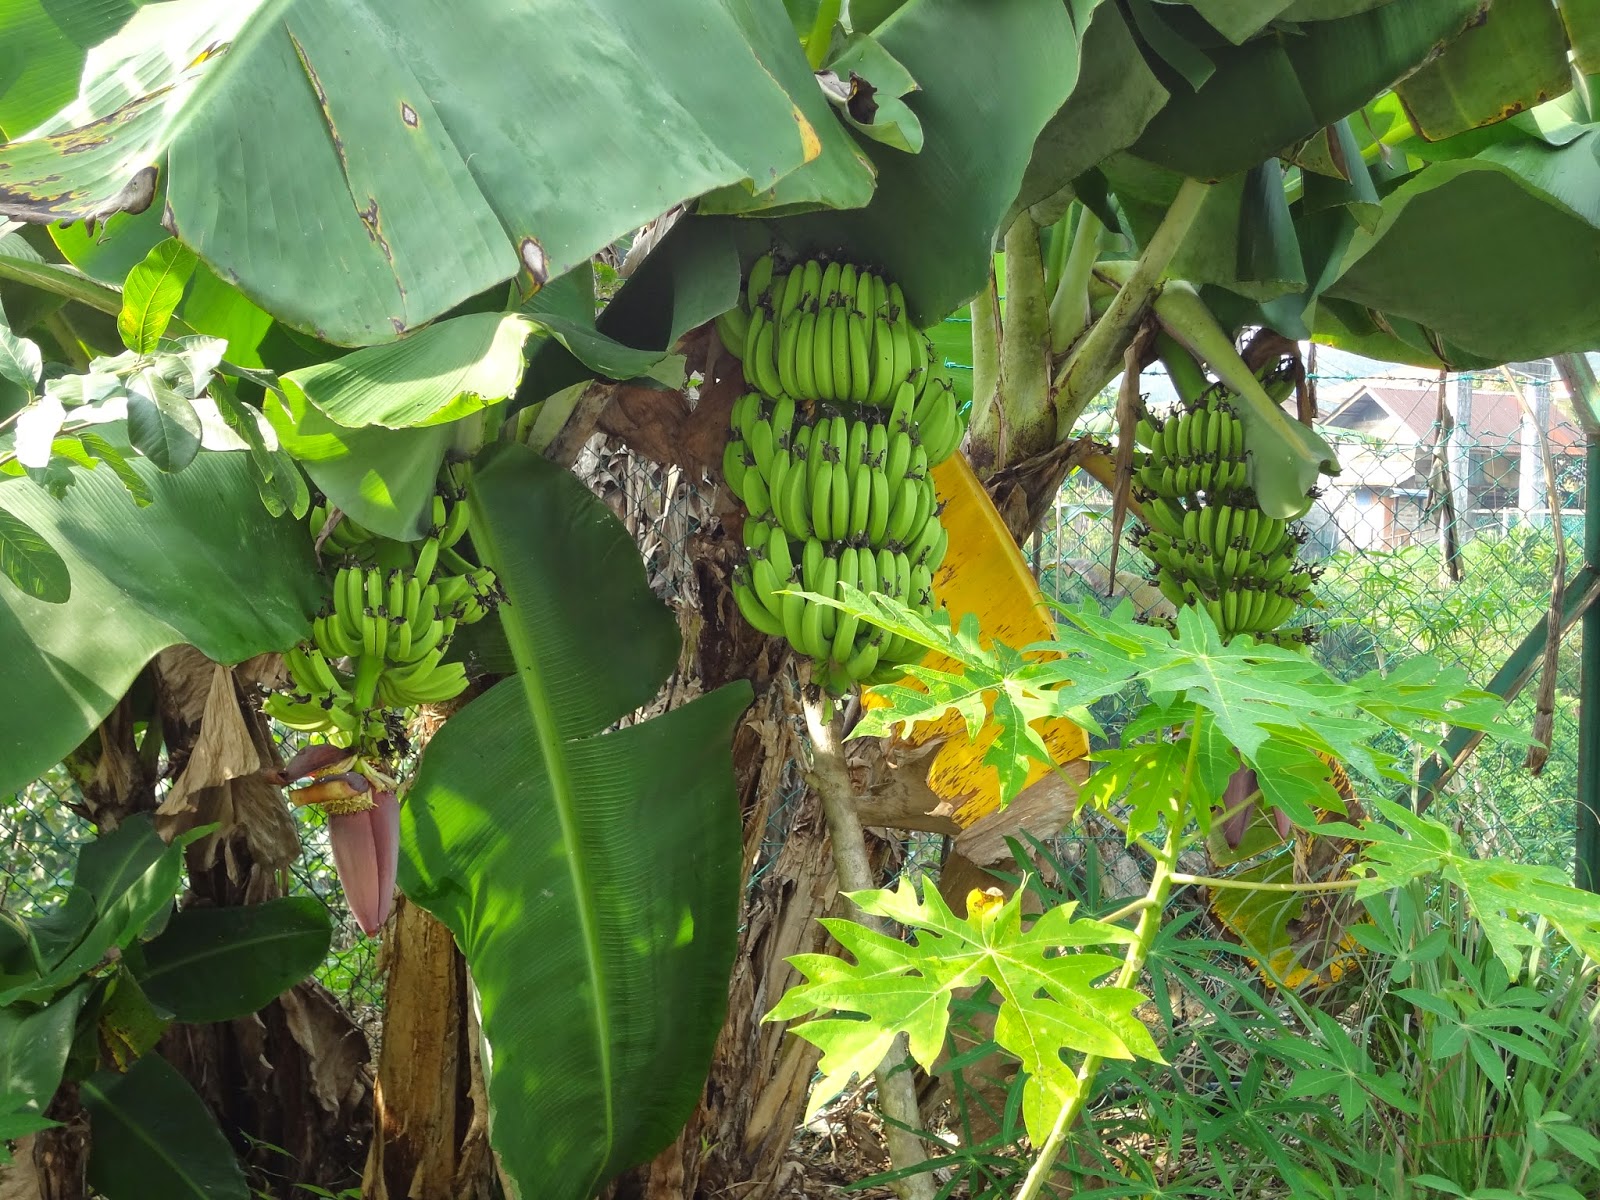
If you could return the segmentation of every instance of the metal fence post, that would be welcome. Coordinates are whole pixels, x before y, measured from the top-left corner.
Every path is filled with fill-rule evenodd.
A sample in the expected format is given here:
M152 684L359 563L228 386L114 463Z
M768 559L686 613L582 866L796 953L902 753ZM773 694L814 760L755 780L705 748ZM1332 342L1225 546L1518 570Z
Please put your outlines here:
M1574 883L1579 887L1600 893L1600 607L1591 607L1583 616L1579 713L1579 756L1575 822ZM1600 483L1600 392L1595 375L1584 354L1558 356L1554 363L1568 390L1571 406L1586 435L1586 452L1584 490L1584 566L1592 572L1600 562L1600 509L1595 492Z
M1579 887L1600 893L1600 606L1591 606L1582 617L1581 677L1580 681L1578 793L1576 798L1574 883ZM1588 436L1584 493L1584 565L1592 571L1600 561L1600 507L1594 494L1600 475L1600 440L1592 430ZM1578 397L1573 397L1575 405L1582 403Z

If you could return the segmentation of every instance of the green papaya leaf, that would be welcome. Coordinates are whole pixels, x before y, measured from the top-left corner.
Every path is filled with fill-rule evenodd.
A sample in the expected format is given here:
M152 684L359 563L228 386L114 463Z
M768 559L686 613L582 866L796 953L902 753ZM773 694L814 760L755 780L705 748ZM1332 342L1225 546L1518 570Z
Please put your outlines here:
M454 714L429 743L402 813L401 887L451 929L467 957L481 1004L493 1138L501 1164L524 1195L549 1200L587 1200L606 1180L669 1144L697 1102L725 1008L739 909L739 818L730 757L731 732L751 693L742 682L611 733L606 730L653 697L680 652L672 614L650 593L636 546L623 525L575 477L519 445L501 443L481 454L470 483L473 545L496 572L509 600L499 608L516 672Z
M118 317L118 328L126 347L140 354L151 355L155 352L181 299L196 262L195 252L174 238L170 238L156 245L143 260L129 272L123 287L122 307Z
M66 565L62 558L36 531L10 512L0 509L0 572L26 595L49 604L64 604L71 596L71 579Z
M175 913L162 933L145 944L138 979L148 997L184 1022L205 1022L227 1020L253 1013L305 977L322 961L332 938L327 907L314 897L277 898L260 904L231 908L189 909Z
M59 501L27 479L0 480L0 511L34 528L66 561L73 592L65 604L50 605L0 584L0 662L4 662L8 687L27 702L12 704L0 731L0 795L20 787L59 761L95 728L151 657L164 647L187 642L218 662L236 663L262 652L287 648L304 635L325 588L304 524L270 518L259 503L246 454L207 452L180 474L167 475L142 458L130 462L155 499L143 510L129 504L124 487L110 471L77 472L77 484Z
M1072 901L1049 910L1022 929L1023 889L993 910L958 918L931 884L924 885L920 899L912 882L903 877L897 888L849 894L863 912L905 924L917 932L911 943L842 918L821 921L856 962L825 954L801 954L788 959L805 980L790 989L765 1019L786 1020L817 1013L793 1032L822 1049L822 1080L812 1094L807 1118L848 1086L853 1075L865 1078L878 1066L898 1033L908 1034L911 1057L931 1069L944 1049L954 992L990 981L1001 1000L994 1036L1001 1047L1018 1057L1027 1074L1021 1109L1030 1138L1042 1143L1060 1106L1078 1092L1076 1065L1062 1057L1068 1051L1121 1059L1140 1057L1161 1062L1161 1054L1145 1026L1132 1013L1146 999L1134 989L1096 983L1121 965L1119 955L1081 949L1090 946L1113 947L1134 940L1128 929L1075 916Z
M299 389L321 412L342 426L356 429L375 425L390 429L445 424L512 395L524 368L523 346L533 328L519 313L475 313L435 323L397 342L364 348L341 358L289 373L282 380L285 390Z
M90 1117L92 1138L87 1177L92 1188L108 1200L248 1200L250 1192L237 1159L207 1107L186 1080L161 1056L152 1053L138 1060L125 1075L103 1070L82 1083L82 1099Z

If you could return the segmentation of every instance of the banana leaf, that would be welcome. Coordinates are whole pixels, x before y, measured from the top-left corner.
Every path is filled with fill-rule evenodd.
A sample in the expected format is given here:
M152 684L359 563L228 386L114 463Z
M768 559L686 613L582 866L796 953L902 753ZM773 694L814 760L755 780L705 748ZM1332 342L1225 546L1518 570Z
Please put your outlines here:
M807 201L863 202L871 179L817 91L786 17L729 0L683 0L666 6L625 0L558 0L535 6L480 0L443 6L419 0L236 0L171 0L141 9L109 42L89 53L81 101L32 140L0 147L0 212L41 223L149 208L159 165L165 163L165 223L217 272L271 314L326 341L351 345L390 341L523 270L542 284L678 202L727 186L767 189L834 147L836 176L810 178L798 194ZM217 185L219 179L249 181L248 200ZM81 125L116 112L110 125Z
M130 458L130 468L141 476L154 501L139 509L110 469L73 470L74 482L59 501L28 478L0 480L0 514L9 514L33 529L65 560L71 579L71 597L60 605L34 600L0 578L0 652L7 692L7 719L0 727L0 796L12 792L60 760L93 730L155 653L173 644L190 643L218 662L235 663L262 652L285 649L304 635L321 597L321 579L303 522L271 518L261 504L247 454L205 452L180 474L168 475L143 458Z
M673 615L650 593L636 547L623 525L577 479L518 444L496 444L479 457L470 488L473 545L497 573L508 598L499 611L516 672L454 714L429 743L402 812L401 888L451 929L468 960L481 1007L493 1139L500 1161L522 1196L551 1200L585 1200L617 1173L654 1155L673 1138L699 1098L725 1008L740 902L740 824L730 756L731 730L750 697L748 683L733 684L650 720L612 727L652 698L677 661L680 645Z

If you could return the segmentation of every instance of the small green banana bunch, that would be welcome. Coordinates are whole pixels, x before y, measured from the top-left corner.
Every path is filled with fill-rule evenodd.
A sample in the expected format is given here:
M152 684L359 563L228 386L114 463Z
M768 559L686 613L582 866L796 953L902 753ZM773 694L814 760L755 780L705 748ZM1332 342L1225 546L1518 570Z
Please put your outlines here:
M1155 564L1155 581L1170 602L1204 608L1226 639L1242 633L1288 645L1310 641L1309 629L1279 630L1300 606L1314 604L1312 571L1296 566L1302 536L1284 520L1266 517L1250 489L1243 426L1224 386L1216 383L1188 399L1167 419L1143 418L1137 424L1133 480L1146 524L1136 535L1136 545Z
M340 536L348 517L333 528L324 544L341 552L330 604L314 617L311 638L285 653L284 659L294 690L272 694L263 706L267 714L292 729L324 734L336 745L376 744L389 738L388 711L441 702L459 694L468 684L463 664L442 662L455 629L483 618L501 598L492 570L469 561L456 547L467 532L470 514L465 492L465 465L451 465L441 472L439 493L433 499L433 530L420 544L384 539L357 525ZM319 507L310 514L313 532L325 525L327 510Z
M722 467L730 488L750 513L745 525L746 560L735 573L734 596L747 621L763 633L784 637L815 662L817 678L839 693L857 682L893 678L895 665L917 655L917 648L828 608L778 594L791 587L836 596L841 582L931 611L935 603L932 580L948 549L930 469L955 454L965 431L953 385L925 335L911 327L899 285L868 269L841 262L803 261L780 274L770 253L755 262L741 305L717 318L718 335L743 362L745 379L755 387L735 404Z
M745 380L769 397L789 396L798 401L883 408L893 407L900 383L910 383L918 399L930 390L932 377L944 375L930 338L911 326L900 286L867 268L836 261L807 260L782 273L775 273L775 259L768 253L753 265L742 304L717 317L716 326L724 345L743 361ZM934 408L948 408L948 422L959 442L960 419L953 390L947 386L935 395Z

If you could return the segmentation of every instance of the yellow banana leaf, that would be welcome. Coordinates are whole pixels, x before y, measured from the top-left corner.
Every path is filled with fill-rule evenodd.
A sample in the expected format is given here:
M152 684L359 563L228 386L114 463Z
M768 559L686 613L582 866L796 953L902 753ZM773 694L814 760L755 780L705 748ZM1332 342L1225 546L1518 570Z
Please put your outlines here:
M934 580L936 593L956 623L969 612L975 614L985 637L1017 648L1054 637L1055 621L1021 552L988 495L963 456L959 452L932 470L938 496L944 504L942 519L949 532L949 550ZM975 741L967 737L962 719L955 715L913 727L902 739L915 747L944 738L929 767L928 785L953 808L953 819L965 829L1000 807L998 775L981 760L999 731L992 722L984 727ZM1086 756L1089 744L1082 729L1064 718L1035 720L1033 724L1059 764ZM943 656L930 653L921 665L950 671L956 666ZM1052 772L1044 764L1034 764L1026 781L1030 786ZM870 707L884 703L868 691L863 702Z

